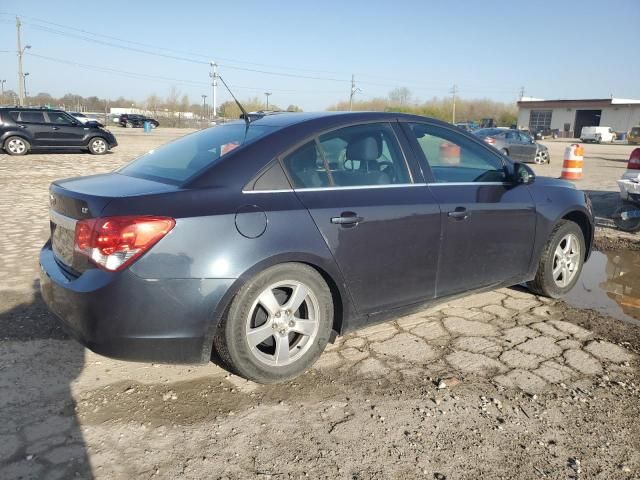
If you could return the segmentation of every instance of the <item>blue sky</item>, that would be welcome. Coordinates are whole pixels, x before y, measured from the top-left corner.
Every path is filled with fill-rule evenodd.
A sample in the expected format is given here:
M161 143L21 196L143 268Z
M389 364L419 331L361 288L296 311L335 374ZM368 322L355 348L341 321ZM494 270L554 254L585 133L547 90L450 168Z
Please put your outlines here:
M202 93L210 96L208 60L214 59L221 64L220 72L241 98L272 92L271 102L283 107L293 103L307 110L319 110L348 97L352 72L364 98L384 96L396 86L407 86L418 99L447 96L453 84L457 84L461 97L515 101L522 86L529 96L548 98L640 97L640 67L638 27L640 0L540 2L493 1L333 1L228 2L214 1L111 1L106 2L31 0L1 0L0 9L0 51L1 64L0 78L7 79L6 88L16 89L15 13L23 19L23 43L33 45L24 61L30 93L45 91L57 96L70 92L115 98L121 95L143 101L151 92L165 97L173 84L197 103ZM72 63L103 67L110 71L79 67ZM112 71L136 72L135 79ZM229 97L219 88L220 101ZM260 70L289 76L247 71ZM41 57L53 58L71 63L62 63Z

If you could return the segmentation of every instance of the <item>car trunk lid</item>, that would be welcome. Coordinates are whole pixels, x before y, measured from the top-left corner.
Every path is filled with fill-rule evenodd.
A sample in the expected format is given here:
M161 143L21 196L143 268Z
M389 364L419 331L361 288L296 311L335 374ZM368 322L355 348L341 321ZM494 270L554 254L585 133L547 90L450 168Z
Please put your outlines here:
M50 223L52 248L57 261L72 275L77 275L92 267L86 256L80 254L74 249L75 227L79 220L99 217L109 203L117 198L154 194L175 190L176 186L148 180L112 173L56 181L51 184L49 193L50 205Z

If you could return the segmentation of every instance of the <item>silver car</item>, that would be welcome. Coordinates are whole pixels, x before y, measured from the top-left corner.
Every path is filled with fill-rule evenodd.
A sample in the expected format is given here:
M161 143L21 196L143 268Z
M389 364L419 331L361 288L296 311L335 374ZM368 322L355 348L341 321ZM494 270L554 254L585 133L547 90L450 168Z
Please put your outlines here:
M515 161L541 164L550 163L550 156L547 147L536 142L529 133L513 129L501 128L485 128L473 132L473 134L481 138L487 143L493 146Z

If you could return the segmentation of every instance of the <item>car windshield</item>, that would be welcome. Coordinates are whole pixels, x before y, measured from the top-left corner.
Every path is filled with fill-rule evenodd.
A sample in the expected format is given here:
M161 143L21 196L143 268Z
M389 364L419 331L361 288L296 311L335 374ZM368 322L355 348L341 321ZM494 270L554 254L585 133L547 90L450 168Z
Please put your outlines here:
M211 128L188 135L145 154L122 168L117 172L125 175L175 184L181 184L198 172L214 164L221 158L239 146L247 144L273 131L273 127L250 125L248 129L244 123L235 123Z

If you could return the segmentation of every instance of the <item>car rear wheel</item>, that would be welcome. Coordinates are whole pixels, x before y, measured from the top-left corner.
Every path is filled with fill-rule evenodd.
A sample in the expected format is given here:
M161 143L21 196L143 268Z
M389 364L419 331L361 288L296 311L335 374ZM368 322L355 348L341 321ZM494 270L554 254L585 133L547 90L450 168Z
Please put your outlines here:
M561 297L572 289L579 277L582 269L586 249L584 237L581 228L574 222L562 220L554 228L549 238L539 261L538 269L535 278L527 284L530 289L536 293L553 298Z
M287 263L272 267L260 273L242 287L234 299L228 312L214 339L214 348L226 368L242 377L261 383L274 383L288 380L301 374L313 364L322 353L328 341L333 323L333 304L331 292L320 274L309 266L296 263Z
M133 128L133 126L134 126L132 122L128 121L127 121L125 125L127 129L128 128Z
M103 138L99 137L94 137L96 138L91 139L88 144L88 148L91 154L98 155L106 154L109 149L107 142Z
M15 136L7 139L4 144L4 150L10 155L19 156L28 153L30 146L29 142L23 138Z

